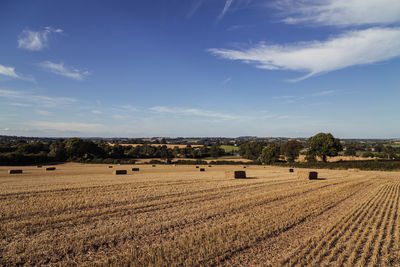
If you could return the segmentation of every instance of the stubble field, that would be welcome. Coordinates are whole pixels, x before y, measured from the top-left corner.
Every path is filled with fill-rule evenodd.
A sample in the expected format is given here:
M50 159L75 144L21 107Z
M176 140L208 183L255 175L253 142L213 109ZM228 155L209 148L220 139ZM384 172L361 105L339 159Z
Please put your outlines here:
M6 172L12 167L0 167L0 265L93 265L172 266L230 266L234 265L261 266L400 266L400 218L399 207L400 185L400 172L357 172L329 170L318 170L321 179L312 181L297 179L296 173L289 173L287 168L252 166L245 169L250 179L235 179L225 178L225 170L243 169L241 166L220 166L206 167L206 172L201 172L193 166L162 166L158 165L116 166L112 169L105 165L64 164L56 166L56 171L50 172L34 167L16 167L25 170L23 174L10 175ZM128 169L128 175L115 176L112 172L116 169ZM140 168L139 172L130 172L132 167Z

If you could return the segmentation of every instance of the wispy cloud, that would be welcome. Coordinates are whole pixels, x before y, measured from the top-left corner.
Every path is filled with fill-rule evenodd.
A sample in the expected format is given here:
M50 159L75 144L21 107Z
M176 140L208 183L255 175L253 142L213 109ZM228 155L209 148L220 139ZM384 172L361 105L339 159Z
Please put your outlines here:
M228 77L221 83L225 84L230 83L228 82L232 81L232 77Z
M325 41L320 41L302 42L285 45L266 45L262 43L250 48L241 50L219 49L208 49L213 54L231 60L239 60L245 63L254 63L259 68L269 70L287 70L309 72L305 76L291 81L297 81L305 79L315 75L341 69L352 66L365 64L369 64L395 58L400 56L400 28L369 28L371 29L350 31L343 34L332 37Z
M32 121L28 124L32 127L39 128L43 131L54 132L62 132L67 136L72 133L83 134L91 134L95 135L99 133L99 132L103 132L107 131L107 127L103 124L91 123L71 122L43 121Z
M301 1L295 0L277 0L275 6L283 11L285 18L283 21L289 24L308 23L313 26L320 25L346 26L357 25L368 25L391 24L400 22L400 1L396 0L324 0L326 1L314 0Z
M218 20L221 20L225 15L229 9L233 1L234 0L226 0L225 4L223 9L218 17Z
M294 96L288 95L285 95L281 96L275 96L271 98L273 99L292 99L296 97Z
M19 35L18 40L18 46L19 48L33 51L38 51L44 49L47 45L48 47L48 38L51 33L61 33L64 31L61 29L55 29L51 27L46 27L41 31L37 31L25 30Z
M20 105L34 105L46 107L58 107L62 106L69 105L76 102L76 100L72 98L62 97L52 97L34 94L30 92L22 91L17 91L4 89L0 89L0 98L4 98L9 99L15 101L19 101L23 103L14 103Z
M24 80L29 81L34 81L34 78L30 76L24 76L16 73L15 68L13 67L8 67L0 64L0 75L2 75L16 79Z
M50 71L55 74L59 75L78 80L82 80L91 73L87 72L89 71L85 71L74 68L70 69L66 67L65 67L63 62L57 63L56 63L49 61L45 61L40 63L39 62L39 66L45 69Z
M188 19L192 18L192 17L197 11L201 6L203 2L203 0L197 0L188 13L187 12L186 18Z
M312 96L322 96L329 95L335 93L335 90L327 90L323 91L312 94Z
M40 115L47 116L52 115L52 112L50 112L45 110L41 110L37 109L39 110L35 110L36 113Z
M190 115L206 117L211 117L223 119L231 119L235 118L234 116L230 115L207 110L196 109L190 108L181 108L173 107L173 108L162 106L154 106L156 107L151 107L150 110L151 111L158 113L167 113L181 115Z
M100 115L98 114L103 114L103 112L99 110L92 110L90 111L94 114Z

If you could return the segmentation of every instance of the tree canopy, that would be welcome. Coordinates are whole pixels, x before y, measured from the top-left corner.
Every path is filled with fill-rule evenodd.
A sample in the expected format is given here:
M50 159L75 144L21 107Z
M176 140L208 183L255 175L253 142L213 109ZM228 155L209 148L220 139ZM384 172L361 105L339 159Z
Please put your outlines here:
M324 162L326 162L328 156L337 156L340 151L342 150L342 146L339 139L338 138L334 138L332 134L328 133L319 133L308 139L308 149L307 153L309 156L316 157L316 156L321 157Z

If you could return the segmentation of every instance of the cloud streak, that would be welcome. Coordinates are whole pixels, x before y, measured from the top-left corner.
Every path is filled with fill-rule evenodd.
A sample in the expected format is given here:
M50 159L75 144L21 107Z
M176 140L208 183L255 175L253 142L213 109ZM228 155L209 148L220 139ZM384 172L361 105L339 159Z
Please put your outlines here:
M43 131L56 132L62 132L66 136L72 133L85 134L91 134L95 135L101 132L107 132L107 128L104 124L91 123L69 122L59 122L37 121L33 121L29 124L35 128L39 128Z
M223 9L218 17L218 20L220 20L224 17L226 13L229 9L233 1L234 0L226 0L225 4Z
M17 74L14 67L10 67L6 66L0 64L0 75L2 75L16 79L24 80L29 81L34 81L34 79L33 77L29 77L23 76L19 74Z
M300 24L298 23L314 25L347 26L370 25L382 25L398 23L400 22L400 1L396 0L327 0L323 1L317 0L278 0L275 6L283 11L286 18L282 21L289 24Z
M325 41L316 41L302 42L284 45L266 45L263 43L256 45L250 48L241 50L219 49L214 48L208 50L213 54L226 59L237 60L247 63L255 64L259 68L269 70L289 70L309 73L304 76L291 81L299 81L315 75L358 65L370 64L398 57L400 56L400 28L385 28L377 27L364 30L360 30L348 31L343 34L332 37Z
M90 75L88 71L83 71L75 68L71 69L65 67L63 62L57 63L56 63L49 61L45 61L40 63L39 62L39 66L55 74L67 77L72 79L79 80L83 80L86 76Z
M4 89L0 89L0 98L4 98L15 101L20 101L24 103L12 103L13 105L20 106L26 106L35 105L43 107L58 107L72 104L76 102L76 100L72 98L62 97L51 97L40 95L36 95L29 92L23 91L16 91Z
M18 37L18 47L22 49L34 51L38 51L42 50L46 47L48 46L48 38L50 34L55 33L61 33L64 31L61 29L55 29L51 27L45 27L43 31L38 31L24 30Z
M223 119L231 119L235 118L234 116L227 114L220 113L212 111L198 109L190 108L183 108L159 106L149 108L150 111L157 113L166 113L180 115L193 116L209 117Z

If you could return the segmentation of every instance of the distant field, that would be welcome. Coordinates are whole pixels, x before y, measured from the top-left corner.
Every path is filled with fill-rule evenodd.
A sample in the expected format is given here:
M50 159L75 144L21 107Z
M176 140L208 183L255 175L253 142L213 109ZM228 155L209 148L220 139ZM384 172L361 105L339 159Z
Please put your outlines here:
M193 166L133 165L141 171L132 173L131 166L123 165L88 165L68 163L56 166L56 171L46 173L42 168L22 167L24 174L10 175L6 172L12 167L0 167L0 266L30 265L72 265L79 266L83 264L141 266L400 266L400 172L318 170L321 180L298 180L296 173L289 173L287 168L255 166L249 166L245 169L250 179L234 179L225 177L225 170L244 170L242 166L203 166L207 171L201 172ZM128 169L128 175L117 176L112 173L116 169Z
M239 151L239 147L231 145L221 145L220 147L226 151L224 152L230 152L234 151L237 152Z

